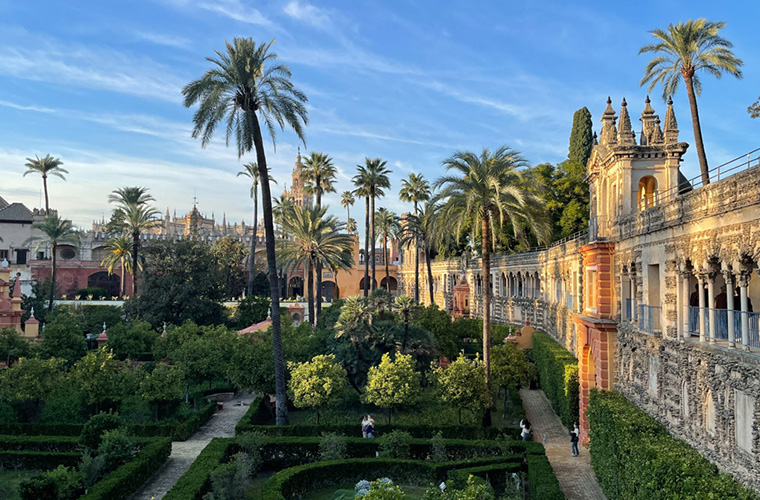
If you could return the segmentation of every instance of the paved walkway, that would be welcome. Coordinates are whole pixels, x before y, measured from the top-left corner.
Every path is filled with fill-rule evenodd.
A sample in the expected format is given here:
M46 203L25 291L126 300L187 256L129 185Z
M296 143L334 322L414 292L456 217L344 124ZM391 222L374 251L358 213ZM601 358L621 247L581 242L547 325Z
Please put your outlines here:
M210 420L186 441L173 442L171 455L159 470L135 493L131 496L130 500L161 500L186 471L212 438L219 437L234 437L236 425L249 408L254 395L244 394L239 397L225 402L223 411L215 413Z
M520 393L526 415L533 428L533 440L542 442L546 450L546 454L567 500L607 500L602 491L591 468L588 449L580 447L580 457L571 457L570 433L562 424L559 418L554 412L549 402L542 390L533 390L521 389Z

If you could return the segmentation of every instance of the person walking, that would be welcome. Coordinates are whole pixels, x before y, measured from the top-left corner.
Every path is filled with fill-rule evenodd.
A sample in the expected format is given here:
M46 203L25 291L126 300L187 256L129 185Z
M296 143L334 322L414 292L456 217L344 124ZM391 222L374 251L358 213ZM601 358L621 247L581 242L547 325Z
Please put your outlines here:
M570 434L571 438L572 455L571 456L575 457L579 457L578 441L579 443L579 431L578 424L574 422L574 427Z
M366 414L362 417L361 422L361 426L363 439L368 437L367 432L367 427L369 426L370 416Z
M522 430L521 435L523 441L529 441L531 436L531 427L530 423L527 419L523 419L520 423L520 426Z
M366 429L366 437L369 438L374 438L374 432L375 434L374 425L375 425L374 421L370 415L367 415L368 419L368 421Z

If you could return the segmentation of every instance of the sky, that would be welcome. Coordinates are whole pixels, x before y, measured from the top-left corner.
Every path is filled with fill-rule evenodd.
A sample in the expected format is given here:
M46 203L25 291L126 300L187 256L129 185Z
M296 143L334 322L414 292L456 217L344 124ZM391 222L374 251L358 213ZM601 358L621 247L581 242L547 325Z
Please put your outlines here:
M382 157L391 169L391 188L377 204L400 214L410 209L397 198L401 179L420 171L431 183L443 173L441 161L457 151L493 150L505 144L521 151L532 164L565 160L573 113L584 106L590 110L596 131L608 95L617 111L624 96L636 128L648 89L638 86L649 57L637 55L640 47L653 41L648 31L699 16L728 22L721 34L733 42L735 54L744 60L744 79L703 77L700 115L708 160L712 167L760 147L760 119L751 120L745 109L760 95L760 44L756 27L760 6L757 2L602 2L492 1L335 2L220 0L40 1L0 0L0 195L8 201L41 207L41 178L24 174L25 157L50 154L61 159L69 173L65 182L53 177L49 184L51 206L82 229L111 212L106 195L119 186L148 186L161 213L168 208L181 216L191 209L196 192L200 212L219 220L252 222L248 180L235 175L254 155L242 157L219 136L205 150L191 134L193 110L183 107L181 89L211 67L206 60L236 36L267 42L291 70L293 83L307 94L309 118L304 145L288 130L278 133L275 148L267 137L267 159L279 184L272 189L277 196L289 182L299 145L304 154L317 150L331 155L338 170L337 193L324 196L331 212L345 219L339 193L352 188L351 178L365 157ZM673 97L682 141L694 143L684 87ZM689 179L699 174L696 156L691 146L681 168ZM660 88L652 91L652 105L663 119L665 110ZM363 226L363 205L357 201L350 214Z

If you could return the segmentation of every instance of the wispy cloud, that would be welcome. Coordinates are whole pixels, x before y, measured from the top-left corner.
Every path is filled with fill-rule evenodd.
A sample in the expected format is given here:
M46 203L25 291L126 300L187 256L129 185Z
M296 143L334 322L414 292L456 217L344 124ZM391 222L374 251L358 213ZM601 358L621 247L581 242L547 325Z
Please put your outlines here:
M320 28L327 28L331 23L330 17L326 11L306 2L300 2L296 0L292 0L285 6L283 10L288 16Z
M158 33L154 33L142 31L139 31L135 34L138 39L146 41L154 44L177 48L188 48L191 43L189 39L184 37Z
M3 56L0 60L0 74L26 80L41 81L84 88L112 91L123 94L175 102L179 102L182 83L176 75L176 71L165 67L148 58L142 57L133 57L117 51L105 49L94 49L74 44L67 44L52 40L45 40L41 45L33 48L25 44L7 45L0 44L0 52Z
M0 100L0 106L6 107L19 110L26 111L31 111L43 113L55 113L55 109L33 105L23 105L4 100Z
M269 26L274 24L257 9L246 5L239 0L215 0L210 2L199 2L197 6L205 10L210 11L240 22L256 25Z

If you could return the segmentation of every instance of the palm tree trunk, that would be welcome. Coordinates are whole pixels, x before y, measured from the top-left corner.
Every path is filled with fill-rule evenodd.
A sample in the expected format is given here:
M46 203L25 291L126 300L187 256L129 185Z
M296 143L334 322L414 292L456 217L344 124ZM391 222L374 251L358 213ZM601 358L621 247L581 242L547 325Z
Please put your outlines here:
M387 255L387 233L384 233L383 238L383 257L385 268L386 290L390 292L389 269L389 265Z
M375 251L376 234L375 231L375 197L373 194L371 197L371 214L370 218L371 232L371 244L370 248L371 260L371 275L370 286L373 291L376 287L376 274Z
M56 286L56 262L57 264L56 254L57 246L54 242L52 245L51 268L51 287L50 291L49 298L48 312L51 312L53 308L54 297Z
M317 261L315 265L316 297L316 308L314 321L313 323L315 327L319 327L319 318L321 313L322 303L322 266L320 261ZM316 205L317 209L321 209L321 198L320 185L321 179L317 179L318 183L315 183L317 187L316 196Z
M419 249L418 245L419 241L417 236L415 235L415 288L415 303L419 304ZM415 200L414 205L414 215L417 216L417 203Z
M313 293L314 285L313 270L311 260L308 260L305 265L305 271L307 275L306 283L307 289L307 297L308 307L309 321L312 325L316 325L315 324L314 297Z
M247 292L248 296L253 296L253 288L255 273L255 255L257 232L257 223L258 191L258 186L254 182L254 215L253 234L251 240L251 250L249 266L249 274Z
M365 223L365 261L364 284L364 298L368 297L369 293L368 291L370 287L369 282L369 249L370 227L370 206L369 195L366 198Z
M427 270L428 281L429 295L429 303L431 306L434 302L434 293L433 278L431 266L431 261L429 252L427 248L424 248Z
M486 383L490 391L491 374L490 371L490 306L491 302L490 285L491 256L490 243L490 227L486 218L481 220L482 226L482 236L481 240L482 250L482 273L483 289L482 293L483 299L483 359L485 371Z
M119 297L122 299L125 294L126 281L125 274L126 270L125 269L125 259L123 255L123 253L120 259L121 278L120 283L120 293Z
M42 176L43 182L43 187L45 199L45 211L46 215L49 215L49 203L48 194L47 181L47 177L48 176L44 175Z
M262 194L262 204L264 215L265 236L268 271L270 287L273 350L276 394L276 424L281 426L288 425L288 416L285 371L282 346L280 308L279 296L280 294L275 253L275 238L271 196L265 152L259 123L255 113L251 111L250 118L252 122L254 134L254 140Z
M692 76L684 76L690 107L692 118L692 122L695 140L695 145L700 167L703 187L710 183L708 164L704 148L698 109Z
M405 311L404 316L404 339L402 345L402 349L401 351L403 355L406 351L406 348L408 340L409 326L409 313Z
M139 238L140 234L139 231L133 231L133 253L132 257L133 261L132 270L132 274L133 288L132 295L133 297L137 296L137 282L138 262Z

